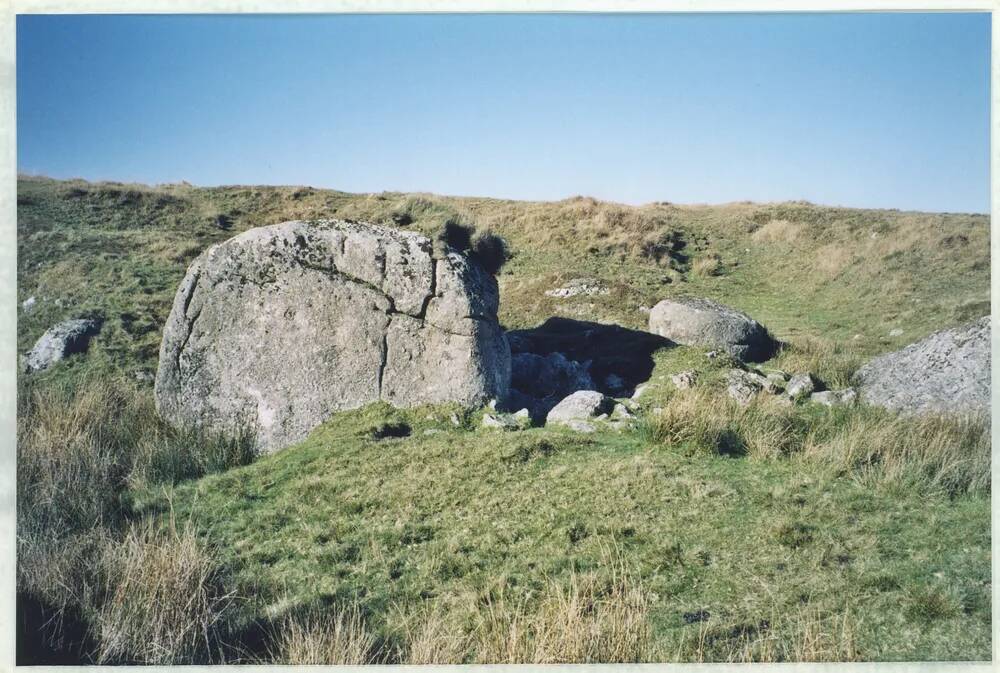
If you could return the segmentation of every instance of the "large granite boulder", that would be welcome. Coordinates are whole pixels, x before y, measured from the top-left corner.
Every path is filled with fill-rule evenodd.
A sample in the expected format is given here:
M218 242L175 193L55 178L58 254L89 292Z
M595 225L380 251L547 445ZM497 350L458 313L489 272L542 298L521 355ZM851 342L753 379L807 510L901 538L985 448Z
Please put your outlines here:
M677 298L662 300L649 311L649 331L679 344L723 349L737 359L744 361L764 361L774 354L777 343L760 323L744 313L710 300L698 298Z
M192 264L178 290L164 332L155 387L158 410L167 421L224 432L254 427L259 448L272 452L302 438L334 412L382 400L401 407L451 401L474 407L507 394L510 377L510 350L497 320L498 290L495 279L467 257L450 249L435 258L431 240L417 233L346 221L327 220L310 222L295 221L251 230L206 250Z
M91 319L70 319L59 323L49 329L39 338L23 360L24 372L29 373L44 370L71 354L85 352L88 348L90 339L100 331L101 325L100 321Z
M860 397L865 403L903 412L919 414L939 412L962 413L990 413L990 317L986 316L963 326L937 332L898 351L874 358L856 373L855 380Z

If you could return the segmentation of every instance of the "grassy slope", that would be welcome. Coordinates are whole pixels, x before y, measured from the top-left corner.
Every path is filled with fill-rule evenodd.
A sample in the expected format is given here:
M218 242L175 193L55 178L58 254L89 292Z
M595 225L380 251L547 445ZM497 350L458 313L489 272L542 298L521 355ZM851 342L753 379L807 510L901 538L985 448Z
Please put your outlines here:
M366 431L392 413L377 407L334 419L302 444L243 468L170 489L135 492L137 512L174 510L194 519L246 591L258 598L241 605L241 620L274 619L309 604L359 602L384 639L398 638L400 615L422 604L473 604L499 582L526 598L545 581L599 566L607 547L618 547L654 597L651 615L659 656L671 659L730 657L734 639L766 620L771 631L789 637L803 608L815 609L822 620L849 619L860 657L879 659L985 658L989 656L989 498L977 494L952 497L936 490L869 484L799 457L776 460L734 459L651 442L645 433L602 433L587 440L543 428L504 438L407 413L414 430L410 438L374 441ZM840 349L825 366L847 373L858 358L901 346L930 332L989 312L988 217L822 208L805 204L623 207L580 198L550 204L398 194L356 195L303 188L160 188L22 179L19 183L19 299L36 296L36 309L19 317L19 348L23 353L50 324L72 314L101 314L107 324L86 358L72 358L34 382L77 378L89 371L155 369L160 330L185 267L206 246L247 228L296 218L335 216L386 222L403 212L414 219L410 227L431 233L451 216L491 227L508 239L515 255L500 277L502 322L509 327L531 327L554 315L606 320L641 328L646 322L641 308L673 293L711 296L747 310L784 338L820 338ZM555 300L542 291L578 276L597 276L612 289L609 295ZM702 359L682 349L659 357L655 378ZM708 622L685 624L683 613L711 612Z
M401 632L401 616L437 603L467 613L497 590L530 602L551 581L566 583L572 574L599 570L610 548L618 548L652 599L650 614L657 654L667 659L727 659L745 630L767 623L770 637L791 641L802 636L794 619L808 608L832 631L845 614L858 656L881 660L986 658L989 652L989 501L985 498L950 499L910 489L872 489L851 479L836 479L801 460L753 461L652 445L635 433L611 433L585 440L564 431L536 428L516 436L452 428L445 412L428 421L424 410L405 415L415 430L411 438L374 440L369 429L384 419L384 410L375 408L337 418L300 445L247 466L185 485L170 496L143 501L138 508L174 508L175 517L192 520L237 571L237 580L255 600L244 614L274 618L305 606L359 605L371 626L390 641ZM712 616L706 623L688 623L683 616L705 610ZM700 637L710 644L696 654Z

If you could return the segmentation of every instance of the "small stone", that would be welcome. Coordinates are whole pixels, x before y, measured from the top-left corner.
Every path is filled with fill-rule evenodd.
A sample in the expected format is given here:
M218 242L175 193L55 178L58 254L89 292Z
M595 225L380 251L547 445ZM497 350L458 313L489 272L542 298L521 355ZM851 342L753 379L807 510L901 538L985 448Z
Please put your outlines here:
M889 337L897 337L903 335L904 331L902 329L898 328L893 328L895 329L890 330L888 334Z
M510 417L517 423L519 427L525 428L531 426L531 416L530 411L526 408L522 408Z
M634 419L635 415L622 403L615 404L612 414L613 418L628 420Z
M456 413L453 412L450 416L450 422L451 422L453 426L459 427L461 425L461 421Z
M758 374L737 369L731 369L727 375L727 394L741 405L745 406L749 404L764 387L767 380Z
M713 350L706 352L706 358L711 359L716 359L719 355L717 351Z
M632 400L638 400L644 393L648 387L648 386L644 384L636 387L636 388L631 397Z
M568 281L564 287L551 289L544 292L546 296L558 298L567 298L581 295L585 296L602 295L607 295L610 290L602 285L595 279L582 278Z
M810 374L808 373L793 376L786 386L785 391L788 396L793 400L801 399L811 394L815 389L815 382Z
M814 393L810 396L810 401L830 407L839 406L845 406L853 404L857 396L853 387L836 391L825 391Z
M27 313L31 311L31 309L35 306L36 302L36 297L32 296L22 302L22 308L23 312Z
M690 389L696 384L697 376L696 372L692 370L688 370L679 373L675 375L671 376L671 380L676 387L681 390Z
M605 415L613 409L613 400L596 391L580 390L566 397L548 412L546 419L547 423L568 423L569 421L589 419Z
M437 434L441 432L441 430L436 428L426 428L428 429L424 429L422 434L426 436L429 436Z

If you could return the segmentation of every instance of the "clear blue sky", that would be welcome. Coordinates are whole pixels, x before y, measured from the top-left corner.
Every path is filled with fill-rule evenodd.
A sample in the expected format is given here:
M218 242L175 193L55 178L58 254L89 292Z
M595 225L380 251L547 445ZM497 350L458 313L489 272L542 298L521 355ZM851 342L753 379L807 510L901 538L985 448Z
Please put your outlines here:
M532 199L557 199L579 194L631 203L665 200L683 203L804 199L823 204L980 213L989 210L989 14L747 15L19 16L17 22L17 122L19 171L53 176L157 183L185 180L195 184L302 184L353 191L399 190Z

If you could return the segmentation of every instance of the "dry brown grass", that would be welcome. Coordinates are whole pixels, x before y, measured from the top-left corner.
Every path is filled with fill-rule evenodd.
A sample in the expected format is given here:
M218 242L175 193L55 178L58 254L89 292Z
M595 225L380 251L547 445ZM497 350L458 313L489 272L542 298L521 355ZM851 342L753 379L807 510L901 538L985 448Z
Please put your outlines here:
M692 272L696 275L704 277L709 277L721 275L724 271L724 266L721 258L718 254L710 253L695 260L692 266Z
M603 579L595 575L572 575L567 585L550 584L537 608L531 610L523 603L505 596L502 591L488 598L478 615L473 635L474 660L478 663L521 663L542 664L565 663L623 663L649 661L651 657L651 637L648 614L650 608L648 596L638 579L629 572L623 561L613 561L611 577Z
M131 526L122 541L107 544L103 558L104 574L107 579L106 599L96 619L100 645L98 659L99 663L126 662L162 665L205 662L211 660L211 631L221 617L229 599L218 590L218 569L212 555L202 548L190 526L179 530L172 523L169 529L160 531L147 522Z
M59 615L70 612L89 622L100 649L95 655L108 662L124 660L142 662L204 661L204 647L191 636L192 621L207 622L203 580L213 572L207 555L197 547L191 531L161 533L128 525L129 505L121 498L129 486L175 480L249 461L247 442L205 438L169 429L157 417L150 392L118 377L66 386L50 386L20 393L17 456L18 486L17 534L18 592L43 602Z
M277 636L276 651L271 653L271 662L292 665L360 665L377 663L376 639L366 626L357 608L353 608L346 611L325 615L310 615L303 617L290 617L283 622Z
M809 436L804 444L804 455L830 464L841 470L851 472L868 481L910 485L921 483L953 493L974 492L988 492L990 485L990 458L991 454L989 418L975 416L930 416L907 418L877 409L865 408L829 428L819 428Z
M798 239L802 229L801 225L789 221L784 219L772 219L752 233L751 238L754 243L793 243Z
M868 406L835 410L820 417L809 419L798 408L779 405L777 400L763 394L743 408L720 391L697 387L673 394L664 404L660 413L650 416L646 427L651 440L667 445L682 446L722 454L744 454L756 459L770 459L796 454L825 464L866 481L945 490L950 493L988 492L990 485L990 449L989 420L985 417L948 415L908 417Z
M439 600L424 609L404 617L403 634L406 645L405 662L409 664L434 664L441 665L465 663L472 643L470 636L456 620L463 611L443 600Z
M775 458L789 454L797 448L801 440L801 426L797 423L794 409L779 405L778 400L762 395L744 408L729 397L709 388L698 387L673 394L659 412L649 419L649 434L654 441L672 445L688 445L694 448L720 454L745 454L756 459Z
M784 346L776 359L769 365L787 372L810 372L829 387L835 389L849 386L853 375L865 360L864 355L851 343L811 337L792 337Z
M772 663L781 662L854 662L862 659L857 643L857 623L849 609L839 614L826 613L811 605L807 604L789 612L774 612L770 618L759 625L714 625L710 622L703 622L696 636L689 640L682 641L678 657L693 662Z

